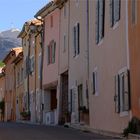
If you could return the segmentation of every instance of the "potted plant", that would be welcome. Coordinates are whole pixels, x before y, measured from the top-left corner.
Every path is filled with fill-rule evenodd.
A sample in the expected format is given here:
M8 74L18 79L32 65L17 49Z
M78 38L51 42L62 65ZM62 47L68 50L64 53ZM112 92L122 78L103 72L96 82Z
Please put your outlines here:
M23 120L30 120L30 111L24 111L19 114L21 115Z
M1 120L4 121L4 113L5 107L5 103L4 98L1 102L0 100L0 110L1 116Z

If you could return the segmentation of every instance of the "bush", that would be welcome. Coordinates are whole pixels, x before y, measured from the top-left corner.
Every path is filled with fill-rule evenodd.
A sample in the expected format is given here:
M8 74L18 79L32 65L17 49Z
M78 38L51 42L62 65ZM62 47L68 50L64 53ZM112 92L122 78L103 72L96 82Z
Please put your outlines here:
M19 114L25 119L29 119L30 117L30 112L28 111L29 112L24 111Z
M128 136L129 133L138 134L140 134L140 120L138 118L134 117L133 117L129 123L127 128L125 128L123 132L124 136Z
M5 101L3 100L1 101L0 102L0 109L2 114L4 114L5 106Z

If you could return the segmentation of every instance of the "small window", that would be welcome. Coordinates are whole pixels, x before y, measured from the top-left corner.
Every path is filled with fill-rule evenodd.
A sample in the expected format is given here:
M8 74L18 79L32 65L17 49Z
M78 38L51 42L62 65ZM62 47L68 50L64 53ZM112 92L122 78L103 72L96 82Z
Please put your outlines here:
M50 23L51 21L50 25L51 23L51 29L53 26L53 16L51 14L50 19L51 17Z
M130 79L129 72L128 70L124 70L124 71L120 73L117 76L116 74L115 81L115 88L116 86L115 90L116 90L114 99L115 103L115 111L118 113L126 111L129 111L130 109Z
M55 63L55 59L56 47L56 42L55 41L51 41L49 45L47 47L47 59L48 65L54 63Z
M21 83L23 81L24 75L24 70L25 69L21 68Z
M74 52L74 56L73 54L74 57L80 54L80 24L78 23L77 22L76 26L73 27L73 40Z
M66 35L64 33L64 43L63 52L67 51L66 50Z
M38 75L40 79L41 76L41 54L39 55L38 64Z
M121 5L121 1L119 0L110 0L110 17L111 27L113 27L120 19L120 11L121 7L120 9Z
M75 0L76 1L76 5L78 8L79 4L79 0Z
M34 71L34 57L33 55L30 59L30 73L33 73Z
M98 87L97 74L97 68L93 73L93 82L92 80L93 84L93 94L97 96L98 94Z
M64 9L63 7L64 13L64 18L66 18L67 11L66 6L66 4L64 4Z
M83 107L84 106L83 101L83 85L81 83L78 87L78 95L79 103L79 107Z
M104 32L105 18L105 0L97 0L96 7L96 44L97 44L102 40L104 36Z
M136 19L137 15L137 0L131 0L131 4L132 12L132 19L131 17L132 21L132 24L136 24L136 21L137 17Z

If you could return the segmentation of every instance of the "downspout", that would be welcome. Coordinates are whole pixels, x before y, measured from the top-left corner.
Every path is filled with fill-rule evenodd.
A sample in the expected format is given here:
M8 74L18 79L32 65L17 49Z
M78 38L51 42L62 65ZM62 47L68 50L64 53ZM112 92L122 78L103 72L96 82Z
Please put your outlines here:
M37 58L36 59L37 55L36 51L37 47L37 40L36 42L38 35L39 34L35 35L35 119L37 122L37 114L36 110L37 112L36 107L36 80L37 80L36 76L37 76L36 72L36 68Z
M41 123L43 123L43 112L44 106L42 101L43 99L42 100L43 96L43 68L44 58L43 60L44 56L44 37L45 27L45 23L43 20L42 28L40 34L41 32L41 45L40 43L41 47L41 52L42 50L41 55L41 65L40 78L40 83L41 97Z
M28 113L30 110L30 92L29 94L30 90L29 88L30 84L29 80L30 74L30 64L29 66L30 62L30 35L29 33L29 38L28 39L29 43L28 50L28 69L27 76L28 74L27 80L27 84L28 98Z
M87 0L86 15L87 13L87 20L85 21L87 21L86 25L87 23L86 27L87 25L87 75L86 88L87 88L86 91L87 103L88 109L89 107L89 0Z

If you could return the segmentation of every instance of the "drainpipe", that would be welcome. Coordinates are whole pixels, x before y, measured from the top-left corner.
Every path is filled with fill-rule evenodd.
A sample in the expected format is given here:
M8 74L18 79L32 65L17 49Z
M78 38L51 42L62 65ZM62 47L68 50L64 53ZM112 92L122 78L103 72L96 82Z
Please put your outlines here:
M45 25L44 21L42 20L40 20L44 23L42 23L42 28L40 34L41 32L41 52L42 50L41 55L41 69L40 73L41 71L40 76L40 83L41 97L41 123L43 123L43 112L44 106L42 101L43 95L43 68L44 58L43 60L44 54L44 28L45 30L44 25Z
M89 97L88 93L89 94L88 90L89 86L89 0L87 0L87 6L86 10L87 16L87 21L86 19L87 23L86 22L87 26L86 24L87 28L87 76L86 89L87 87L86 91L87 93L86 92L87 96L86 94L87 98L87 104L89 109Z

